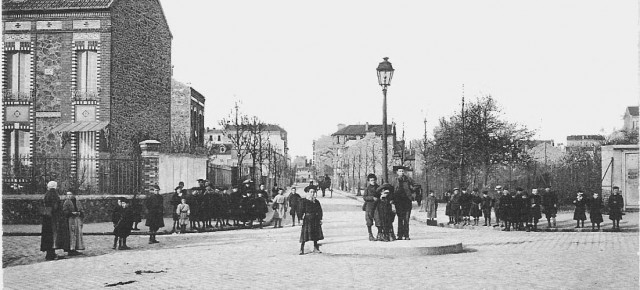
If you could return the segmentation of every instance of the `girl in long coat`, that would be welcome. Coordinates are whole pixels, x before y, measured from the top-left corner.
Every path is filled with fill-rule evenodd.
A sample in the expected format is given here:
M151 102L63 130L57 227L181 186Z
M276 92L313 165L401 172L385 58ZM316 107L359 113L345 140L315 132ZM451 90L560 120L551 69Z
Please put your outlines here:
M314 241L314 248L313 252L321 253L317 242L324 239L322 228L323 211L320 203L316 198L316 187L310 184L307 199L303 200L300 211L304 214L303 224L301 230L300 241L301 245L300 250L300 255L304 255L304 245L306 241Z
M622 210L624 205L624 201L622 195L621 195L617 186L614 186L612 195L608 198L609 213L609 217L613 222L613 229L620 229L619 224L622 217Z
M80 254L78 250L85 250L83 239L83 224L82 220L84 216L84 210L82 204L76 198L72 191L67 191L67 198L63 205L63 213L66 218L68 224L69 230L69 255L76 255Z
M579 191L577 196L575 200L573 202L576 207L574 213L574 217L573 219L577 221L577 225L576 228L584 227L584 222L586 219L586 201L583 196L583 193ZM582 221L582 227L580 224Z
M589 205L590 220L592 224L592 230L595 230L595 225L597 225L597 229L600 230L600 225L603 221L602 212L602 208L604 207L602 199L597 193L593 193L593 199L590 200Z
M254 206L256 217L258 220L261 229L265 218L266 218L266 214L268 210L267 202L262 192L259 192L257 197L253 200L255 206Z

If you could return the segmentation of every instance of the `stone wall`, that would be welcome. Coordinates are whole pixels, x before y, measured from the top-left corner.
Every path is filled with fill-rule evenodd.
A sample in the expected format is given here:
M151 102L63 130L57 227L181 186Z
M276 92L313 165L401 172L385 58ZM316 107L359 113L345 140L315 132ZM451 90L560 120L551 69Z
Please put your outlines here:
M69 99L70 93L71 52L70 41L64 41L64 34L43 34L37 36L36 51L37 62L36 63L36 111L61 112L61 102L64 98Z
M174 138L180 136L185 137L189 137L191 132L191 125L190 120L191 116L190 112L191 98L191 88L188 86L178 81L172 79L171 113L171 131Z
M110 73L112 82L111 91L112 103L111 132L113 141L111 151L116 152L126 153L138 150L138 142L149 139L157 140L164 144L170 144L171 124L171 35L158 0L115 1L112 8L111 69Z

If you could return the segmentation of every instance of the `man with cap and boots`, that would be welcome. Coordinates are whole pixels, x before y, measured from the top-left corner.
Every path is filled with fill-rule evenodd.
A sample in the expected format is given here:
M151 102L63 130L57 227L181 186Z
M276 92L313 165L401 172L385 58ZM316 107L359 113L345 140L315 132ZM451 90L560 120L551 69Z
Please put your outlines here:
M376 241L381 237L381 233L379 221L376 221L376 226L378 227L378 231L377 238L374 238L372 231L372 227L374 223L375 217L375 213L380 194L377 192L378 186L377 182L377 178L375 174L368 174L367 178L368 184L363 196L364 201L363 208L365 212L365 219L368 232L369 236L369 241Z
M149 239L149 244L159 243L156 239L156 234L159 228L164 227L164 223L163 212L164 208L163 203L163 197L159 194L160 188L158 185L152 185L152 194L147 198L146 203L147 213L147 217L145 225L149 227L150 236Z
M396 208L396 212L398 219L398 234L397 232L398 239L410 240L409 233L409 223L412 206L411 198L413 190L413 180L404 174L406 167L402 166L398 166L396 169L397 176L393 182L394 191L393 194L393 202Z
M460 202L461 214L463 221L463 226L467 225L471 225L470 218L471 199L471 195L467 192L467 187L463 187L461 188L462 192L460 196Z
M548 222L548 228L556 227L557 203L557 195L552 191L550 186L545 188L545 192L542 196L541 202L545 216Z

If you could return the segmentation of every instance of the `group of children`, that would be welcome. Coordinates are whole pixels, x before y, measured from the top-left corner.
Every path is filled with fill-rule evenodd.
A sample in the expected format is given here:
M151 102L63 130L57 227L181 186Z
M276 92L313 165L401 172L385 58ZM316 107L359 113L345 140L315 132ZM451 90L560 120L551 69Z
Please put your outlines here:
M516 188L515 192L510 193L508 189L497 185L496 192L500 196L495 199L489 196L488 191L484 190L480 196L475 188L470 195L464 189L460 190L455 187L452 196L445 192L445 197L447 204L445 213L449 216L449 224L479 225L479 218L484 215L484 226L491 226L491 209L493 208L496 215L496 226L504 227L504 231L516 230L537 231L539 222L544 212L549 228L556 227L556 218L558 206L558 199L555 193L549 188L544 188L544 194L539 194L538 189L534 189L528 194L521 188ZM575 205L574 218L577 223L575 228L583 228L587 209L589 210L589 214L592 225L592 230L600 230L600 225L603 221L602 213L605 206L601 196L597 193L593 193L591 197L586 197L580 189L572 203ZM613 222L613 229L619 229L619 222L622 217L623 200L618 187L613 187L612 194L608 200L608 205L610 218ZM473 223L470 221L473 216Z

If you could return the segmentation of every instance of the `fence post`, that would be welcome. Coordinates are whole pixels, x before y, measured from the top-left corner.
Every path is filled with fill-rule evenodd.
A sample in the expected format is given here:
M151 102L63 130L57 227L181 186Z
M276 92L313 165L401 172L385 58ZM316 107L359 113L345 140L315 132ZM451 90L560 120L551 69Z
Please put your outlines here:
M154 140L146 140L139 143L141 150L141 156L143 164L142 174L142 178L143 184L142 193L151 194L151 187L155 185L159 185L159 149L161 142Z

